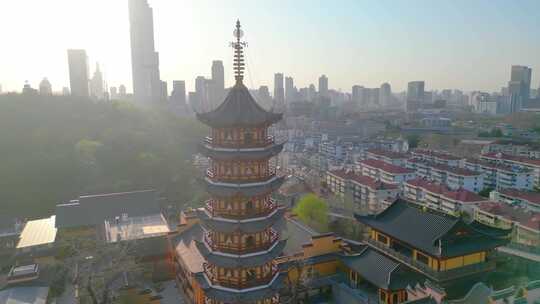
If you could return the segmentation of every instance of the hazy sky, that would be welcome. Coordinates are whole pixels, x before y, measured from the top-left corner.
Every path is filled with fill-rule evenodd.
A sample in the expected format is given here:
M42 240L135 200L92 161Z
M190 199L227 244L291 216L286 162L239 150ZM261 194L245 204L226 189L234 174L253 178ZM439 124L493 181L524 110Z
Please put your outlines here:
M246 32L248 64L246 83L250 88L265 84L272 88L273 73L280 72L293 76L297 87L317 83L318 76L324 73L329 77L330 87L347 91L355 84L373 87L389 81L394 91L405 89L408 80L426 80L426 89L460 88L467 90L499 90L508 80L512 63L533 67L533 89L539 86L540 58L540 0L497 0L475 1L470 0L426 1L415 0L373 1L258 0L254 1L225 0L148 0L154 11L156 47L160 54L161 78L170 82L176 79L187 80L188 90L192 89L196 75L210 76L211 60L220 59L225 62L226 84L232 84L231 50L228 46L236 18L240 18ZM35 88L43 77L49 77L55 91L69 85L66 48L83 48L87 50L93 71L95 62L100 61L110 86L125 84L131 89L131 73L127 0L0 0L0 82L5 90L20 90L27 79Z

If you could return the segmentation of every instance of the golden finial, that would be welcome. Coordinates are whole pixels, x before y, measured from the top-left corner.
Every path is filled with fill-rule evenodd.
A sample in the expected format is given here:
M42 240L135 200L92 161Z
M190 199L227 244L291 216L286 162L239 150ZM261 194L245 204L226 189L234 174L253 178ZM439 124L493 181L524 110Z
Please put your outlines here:
M237 41L231 42L231 46L234 50L233 68L235 72L235 78L237 83L241 83L243 79L243 73L245 65L244 61L243 52L243 47L247 47L247 43L241 41L243 34L243 30L242 32L240 22L241 21L237 20L235 29L233 34Z

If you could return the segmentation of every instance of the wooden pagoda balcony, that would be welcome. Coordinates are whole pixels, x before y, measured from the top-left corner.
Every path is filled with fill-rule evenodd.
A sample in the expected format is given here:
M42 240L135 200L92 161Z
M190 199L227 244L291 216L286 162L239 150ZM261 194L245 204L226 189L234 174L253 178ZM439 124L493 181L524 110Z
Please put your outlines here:
M260 148L269 146L275 143L274 136L268 136L264 139L256 140L255 139L248 142L244 140L214 140L211 136L207 136L203 142L208 145L213 147L226 148L237 148L235 149L244 148Z
M220 277L214 274L213 271L214 266L207 263L203 263L203 268L206 275L212 284L230 288L241 289L265 285L269 284L279 271L279 267L273 263L270 273L264 277L254 278L229 277Z
M205 232L204 237L204 241L213 251L217 251L225 253L236 254L240 255L264 251L269 249L280 239L280 235L274 230L270 228L270 235L269 240L256 244L251 245L241 244L227 244L223 243L215 242L212 238L211 232Z
M480 263L465 266L448 270L438 271L431 268L427 265L416 260L409 256L395 250L378 241L368 238L366 242L371 246L401 262L431 278L436 281L441 282L458 279L467 276L494 270L496 266L495 261L492 260Z
M276 175L277 171L276 167L272 166L268 166L270 167L261 175L254 175L256 174L248 175L219 175L215 173L213 169L206 169L206 177L214 181L221 182L228 182L232 183L243 182L260 182L265 181L272 177Z
M240 220L245 219L258 217L262 217L268 215L277 209L278 205L274 199L269 199L260 208L243 209L237 210L239 209L216 208L217 202L213 200L206 201L205 208L208 213L214 217L221 217Z

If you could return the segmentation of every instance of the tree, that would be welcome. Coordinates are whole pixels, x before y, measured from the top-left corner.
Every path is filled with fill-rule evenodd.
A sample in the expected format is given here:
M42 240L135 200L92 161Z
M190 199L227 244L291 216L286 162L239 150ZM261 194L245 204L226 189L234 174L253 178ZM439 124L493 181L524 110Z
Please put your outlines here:
M415 134L412 134L407 136L407 139L409 147L410 148L412 149L417 148L420 142L420 136Z
M483 189L478 193L478 194L483 197L489 198L490 192L494 190L495 189L487 187Z
M312 267L307 263L305 259L295 259L287 262L288 268L286 280L286 294L281 297L279 302L290 304L295 304L304 303L300 297L301 293L306 293L306 297L309 289L309 284L317 275Z
M326 202L314 194L307 194L301 198L297 205L294 209L293 212L298 215L299 218L308 225L316 227L320 229L326 229L328 222L328 206Z

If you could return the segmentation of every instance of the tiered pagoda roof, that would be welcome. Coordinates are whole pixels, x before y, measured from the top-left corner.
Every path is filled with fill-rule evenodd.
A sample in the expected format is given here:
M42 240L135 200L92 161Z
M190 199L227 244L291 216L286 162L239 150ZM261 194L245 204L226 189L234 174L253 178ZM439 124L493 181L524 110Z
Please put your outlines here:
M204 184L206 188L205 190L210 194L217 197L232 197L238 195L246 197L253 196L257 196L272 192L279 189L279 188L283 183L286 177L280 176L275 176L268 180L269 181L250 183L243 183L235 184L237 183L215 182L206 177Z
M282 151L284 143L273 143L266 147L256 148L226 148L213 146L210 144L205 143L200 145L199 150L202 154L206 156L214 159L225 160L254 160L273 157L280 153Z
M283 215L286 210L283 208L278 208L267 216L258 218L245 220L219 219L208 215L208 213L203 209L197 209L198 215L202 222L204 227L209 230L220 231L220 232L229 233L237 232L249 234L269 228L277 222Z
M223 103L213 111L197 114L197 118L202 122L211 127L218 128L238 127L242 126L247 127L252 126L269 125L277 122L282 119L283 114L270 112L262 108L254 99L245 85L241 81L237 81L234 87L232 87Z

